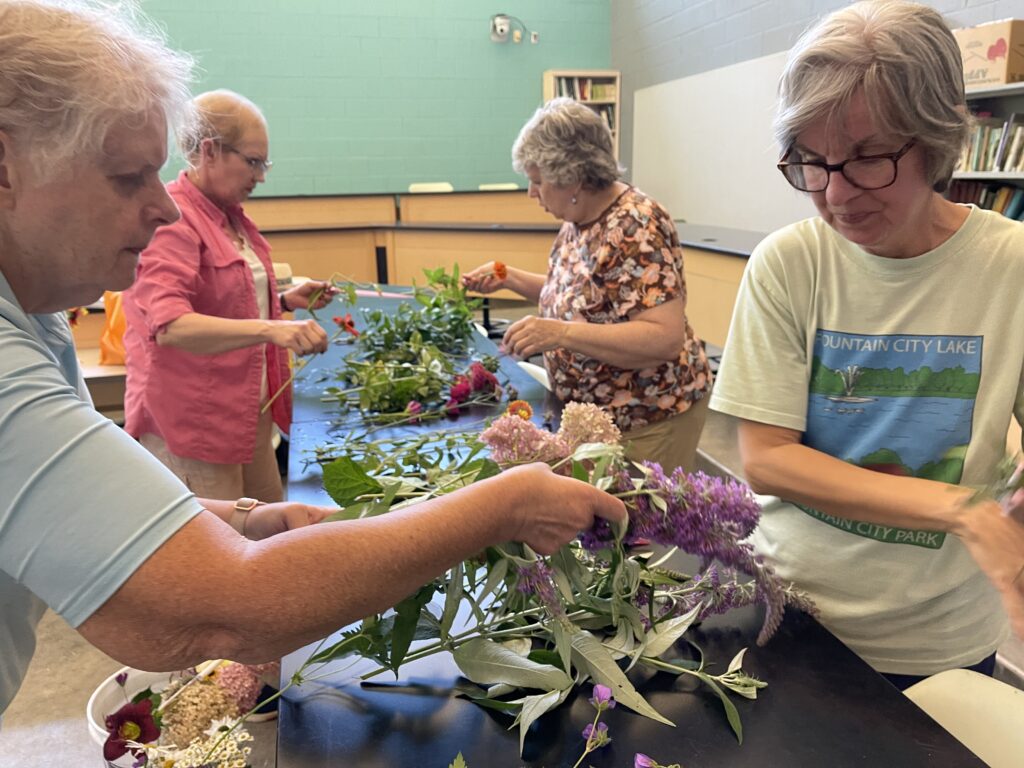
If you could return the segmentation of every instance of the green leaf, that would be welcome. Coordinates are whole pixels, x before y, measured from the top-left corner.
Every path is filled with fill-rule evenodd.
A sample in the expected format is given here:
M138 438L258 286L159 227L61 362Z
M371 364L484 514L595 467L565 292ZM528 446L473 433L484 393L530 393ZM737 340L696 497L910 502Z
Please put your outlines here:
M699 604L685 614L665 621L657 625L647 632L643 654L651 656L659 656L668 651L674 644L689 628L697 618L702 604Z
M571 464L572 468L572 477L577 480L584 482L589 482L589 474L585 466L581 461L573 460Z
M736 737L739 744L742 744L743 738L743 731L739 713L735 706L726 693L708 676L704 674L699 674L700 678L716 693L722 702L729 723Z
M383 487L366 473L359 464L348 457L342 457L323 467L323 479L324 487L335 503L342 507L348 506L360 496L367 494L383 492Z
M578 666L586 671L596 682L608 686L617 702L655 721L674 726L672 722L656 711L637 691L616 663L607 649L590 632L580 631L572 635L571 643Z
M447 640L464 593L464 584L463 563L460 563L450 571L446 592L445 601L440 624L440 632L442 639Z
M307 663L312 664L325 663L349 656L353 654L365 655L369 653L374 644L374 640L363 633L359 632L345 636L342 640L310 657Z
M452 654L453 658L464 675L474 682L481 684L507 683L521 687L545 690L559 690L572 686L572 680L561 670L554 666L536 663L490 640L475 638L455 648Z
M742 669L743 659L748 648L743 648L733 658L727 668L727 673Z
M521 706L517 703L502 701L493 699L488 696L486 691L480 688L475 684L459 678L454 685L454 690L470 699L474 703L483 707L506 713L517 712Z
M503 558L492 566L483 590L480 594L478 599L482 602L485 597L493 593L504 579L507 573L509 562L507 559Z
M522 699L522 708L518 717L519 731L520 755L522 755L526 733L534 721L547 712L564 702L572 688L567 688L561 691L555 690L540 694L527 696Z
M403 661L415 634L420 621L421 610L431 599L436 589L435 584L431 583L421 588L413 595L403 600L395 606L395 619L392 631L391 650L391 668L396 674Z
M480 467L472 482L476 482L496 476L501 473L501 469L499 465L491 459L487 458L477 460L480 462ZM478 462L474 461L474 462L465 468L468 470Z
M468 768L468 767L463 757L460 751L448 768Z

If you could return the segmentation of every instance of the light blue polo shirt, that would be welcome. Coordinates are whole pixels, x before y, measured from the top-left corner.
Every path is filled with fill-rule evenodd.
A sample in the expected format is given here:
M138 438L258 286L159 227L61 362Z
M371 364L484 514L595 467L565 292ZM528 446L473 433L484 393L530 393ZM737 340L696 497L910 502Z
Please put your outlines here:
M29 315L22 310L4 276L0 272L0 714L6 709L20 686L35 647L35 628L48 604L74 628L96 611L157 548L203 509L187 488L168 470L112 422L95 411L81 375L68 322L63 314Z

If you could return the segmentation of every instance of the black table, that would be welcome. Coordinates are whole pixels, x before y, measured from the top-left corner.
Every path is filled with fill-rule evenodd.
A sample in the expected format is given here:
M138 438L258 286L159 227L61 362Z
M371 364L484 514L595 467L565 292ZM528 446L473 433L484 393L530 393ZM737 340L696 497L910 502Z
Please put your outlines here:
M985 765L811 617L789 611L777 635L762 649L753 645L761 620L760 609L749 608L712 619L689 634L721 672L739 649L748 647L744 669L769 683L754 702L733 696L743 721L744 744L736 743L717 697L698 683L641 670L630 674L641 694L677 727L664 726L620 707L603 715L613 739L611 745L588 756L584 763L595 768L631 768L635 752L646 752L664 764L679 762L686 768L839 768L844 766L963 768ZM583 749L582 728L593 719L588 686L534 724L519 755L517 729L507 730L512 721L452 694L460 672L446 653L404 665L400 682L387 672L373 679L374 685L361 685L355 678L376 666L367 660L336 662L337 674L286 693L281 702L278 735L278 768L357 766L446 768L460 751L470 768L499 768L526 765L565 768L573 765ZM325 504L318 466L305 466L312 447L342 436L331 433L329 408L319 401L325 383L309 373L329 370L348 349L342 346L309 365L296 386L296 421L292 431L289 499ZM510 361L502 360L503 373L538 410L551 405L544 390ZM313 645L284 658L282 676L285 680L311 654ZM494 353L493 343L478 338L478 350ZM462 417L453 424L479 419L480 412ZM376 299L374 305L394 306L389 300ZM421 428L437 429L437 421Z

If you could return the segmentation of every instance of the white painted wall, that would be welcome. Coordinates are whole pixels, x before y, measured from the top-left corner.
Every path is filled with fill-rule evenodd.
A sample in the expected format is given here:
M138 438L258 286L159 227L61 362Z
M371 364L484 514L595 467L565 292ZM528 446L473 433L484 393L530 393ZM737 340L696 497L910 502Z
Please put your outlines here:
M673 217L699 224L766 232L816 214L810 200L790 187L776 168L779 152L772 139L771 124L775 109L777 86L787 52L781 52L637 90L634 95L633 154L633 182L665 206Z

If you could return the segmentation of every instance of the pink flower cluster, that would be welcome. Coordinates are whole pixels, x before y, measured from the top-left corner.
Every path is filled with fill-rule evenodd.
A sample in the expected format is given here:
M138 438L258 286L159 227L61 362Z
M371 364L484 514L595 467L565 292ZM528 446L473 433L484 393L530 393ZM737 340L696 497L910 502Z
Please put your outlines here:
M511 415L505 415L495 420L486 430L481 433L481 439L490 449L493 460L504 467L516 464L539 461L548 463L560 460L571 453L564 439L557 435L539 428L533 423Z
M621 435L608 413L593 404L569 403L564 407L560 428L557 433L552 433L531 422L515 416L506 415L494 421L490 427L482 433L481 439L491 450L492 458L500 465L504 466L535 461L554 462L570 456L578 446L587 443L618 443Z
M564 406L561 416L561 424L557 434L568 444L570 454L580 445L587 443L595 443L618 444L621 439L621 434L609 413L590 403L569 402Z

